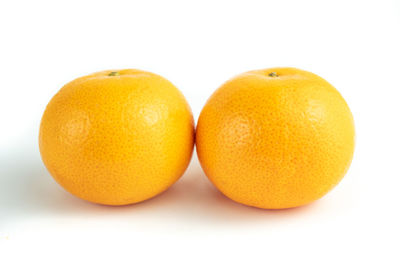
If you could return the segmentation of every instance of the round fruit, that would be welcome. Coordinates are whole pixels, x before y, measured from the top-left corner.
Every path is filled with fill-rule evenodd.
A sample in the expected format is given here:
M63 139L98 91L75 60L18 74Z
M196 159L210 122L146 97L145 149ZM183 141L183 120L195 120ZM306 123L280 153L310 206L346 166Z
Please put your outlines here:
M40 128L39 143L42 158L47 168L56 181L68 191L81 198L92 202L111 205L121 205L139 202L150 198L165 190L181 176L187 167L191 157L194 143L194 125L191 110L184 97L175 86L161 76L146 71L126 69L128 70L105 71L82 77L67 84L52 98L43 115Z
M336 89L325 80L312 73L293 68L274 68L247 72L235 77L224 84L210 97L203 109L199 118L196 136L196 144L198 156L205 173L211 181L223 194L240 203L261 208L270 209L290 208L307 204L323 196L339 182L348 170L353 154L355 137L353 117L345 101Z

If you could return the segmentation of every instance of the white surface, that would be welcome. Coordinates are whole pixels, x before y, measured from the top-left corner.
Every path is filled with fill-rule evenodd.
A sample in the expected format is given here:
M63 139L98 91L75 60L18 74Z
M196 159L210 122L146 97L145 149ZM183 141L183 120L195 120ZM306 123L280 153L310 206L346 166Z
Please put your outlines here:
M0 266L245 266L358 266L368 264L375 266L400 266L399 251L400 156L400 106L399 65L400 1L203 1L1 1L0 6L0 117ZM39 121L47 103L61 86L72 79L96 71L113 68L138 68L158 73L173 82L184 93L192 107L196 120L207 98L225 80L244 71L275 66L293 66L317 73L337 87L347 101L355 117L357 136L356 153L350 170L342 182L323 199L303 208L278 211L269 211L245 207L226 199L212 187L198 166L196 156L183 178L162 195L140 204L123 207L108 207L91 204L71 196L53 181L40 160L37 143Z

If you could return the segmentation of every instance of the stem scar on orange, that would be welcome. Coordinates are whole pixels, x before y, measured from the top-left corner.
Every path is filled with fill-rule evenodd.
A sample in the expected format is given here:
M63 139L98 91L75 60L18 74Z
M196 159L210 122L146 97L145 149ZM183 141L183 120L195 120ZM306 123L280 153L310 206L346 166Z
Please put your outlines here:
M206 174L213 184L224 194L233 200L246 205L268 209L290 208L304 205L322 197L340 181L349 168L353 155L355 140L355 132L352 114L345 101L337 90L321 77L309 72L293 68L274 68L247 72L237 76L223 84L208 100L199 117L196 135L196 144L199 160Z
M162 77L146 71L128 69L100 72L79 78L65 85L50 101L43 115L40 128L39 145L43 161L54 179L69 192L81 198L92 202L110 205L121 205L139 202L150 198L167 189L183 174L191 158L194 142L194 125L191 110L183 95L174 85Z

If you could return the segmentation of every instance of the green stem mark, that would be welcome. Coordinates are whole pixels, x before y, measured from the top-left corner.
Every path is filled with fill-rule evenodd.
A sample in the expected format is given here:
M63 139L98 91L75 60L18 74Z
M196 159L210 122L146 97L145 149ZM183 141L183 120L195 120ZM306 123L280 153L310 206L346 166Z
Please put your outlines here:
M270 77L278 77L277 73L276 72L272 72L267 75Z
M112 72L111 72L107 75L110 76L119 76L120 75L119 72L114 71Z

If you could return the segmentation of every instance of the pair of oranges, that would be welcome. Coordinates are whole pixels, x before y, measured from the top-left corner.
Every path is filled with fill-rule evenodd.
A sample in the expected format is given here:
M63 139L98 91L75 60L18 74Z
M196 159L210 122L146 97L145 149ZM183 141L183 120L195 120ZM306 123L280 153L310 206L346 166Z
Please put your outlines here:
M79 78L67 84L52 98L43 115L40 128L39 141L41 156L47 168L56 181L68 191L81 198L93 202L110 205L122 205L136 203L150 198L164 191L182 176L190 161L195 141L200 162L206 174L213 184L224 194L235 201L255 207L270 209L290 208L307 204L323 196L342 179L350 165L354 148L354 127L352 115L345 101L336 89L323 79L312 73L293 68L275 68L247 72L237 76L223 84L209 99L201 112L196 131L190 107L179 90L167 80L153 73L133 69L101 72Z

